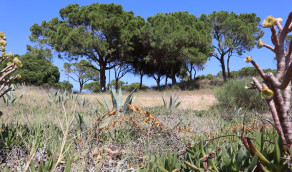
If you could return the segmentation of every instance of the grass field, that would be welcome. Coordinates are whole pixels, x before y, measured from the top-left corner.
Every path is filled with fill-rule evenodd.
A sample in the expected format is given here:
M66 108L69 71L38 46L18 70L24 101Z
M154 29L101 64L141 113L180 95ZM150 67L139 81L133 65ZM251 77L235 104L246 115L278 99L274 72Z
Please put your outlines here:
M131 112L123 116L111 115L114 111L106 109L102 94L69 94L64 97L62 92L50 98L51 90L34 87L20 87L15 93L15 98L25 91L25 95L12 105L7 105L0 101L2 114L1 119L0 141L3 140L1 151L4 153L0 156L2 160L1 169L7 168L11 170L24 171L32 171L33 166L38 169L43 168L49 171L63 171L67 165L73 171L152 171L157 168L154 164L161 160L162 156L170 150L177 152L179 161L185 159L187 145L195 143L198 138L210 139L220 134L238 134L236 130L229 130L235 125L240 125L245 117L246 122L253 121L254 115L243 117L243 113L236 109L232 112L227 114L213 107L217 102L212 89L204 89L189 91L168 90L164 91L142 91L134 93L135 100L133 104L136 108L135 113ZM162 95L169 101L170 95L178 95L181 103L177 109L163 108ZM104 93L105 97L110 101L111 97L109 93ZM124 93L123 99L130 93ZM16 154L12 152L21 152Z

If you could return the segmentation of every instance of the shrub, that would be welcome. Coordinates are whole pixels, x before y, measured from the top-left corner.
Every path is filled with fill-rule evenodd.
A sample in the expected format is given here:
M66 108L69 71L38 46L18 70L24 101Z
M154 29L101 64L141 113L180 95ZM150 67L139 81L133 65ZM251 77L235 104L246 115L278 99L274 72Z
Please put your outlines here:
M59 82L55 84L56 87L62 90L72 91L73 86L70 82L66 81L62 81L64 82Z
M215 96L217 99L219 103L219 107L230 109L237 108L241 108L247 110L255 110L261 112L268 110L267 106L263 99L261 97L257 90L251 90L243 89L245 85L249 84L248 83L248 80L241 80L237 79L235 80L230 80L223 84L223 86L215 91Z
M135 89L139 89L140 87L140 83L133 83L129 85L126 85L122 86L122 89L127 91L131 91ZM142 90L145 89L149 88L145 85L143 84L142 84Z

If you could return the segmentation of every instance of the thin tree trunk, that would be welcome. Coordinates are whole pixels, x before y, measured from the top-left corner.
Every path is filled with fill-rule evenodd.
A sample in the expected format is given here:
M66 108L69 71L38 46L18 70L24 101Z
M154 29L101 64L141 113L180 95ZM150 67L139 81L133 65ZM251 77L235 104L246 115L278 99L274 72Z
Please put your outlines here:
M189 78L191 82L192 80L192 67L189 72L190 76Z
M166 88L168 84L168 78L166 74L165 83Z
M222 74L223 76L224 82L227 80L226 75L225 66L224 59L222 60L220 60L222 70Z
M230 71L229 63L231 56L232 55L228 55L227 64L227 65L228 78L231 78L232 77Z
M100 86L101 92L105 92L106 90L106 82L105 67L106 69L105 63L102 62L98 64L100 64Z
M80 89L80 93L82 93L83 85L82 81L81 81L79 77L78 81L79 80Z
M119 81L116 77L115 82L115 87L116 91L119 89L118 82Z
M140 86L139 84L140 91L142 88L142 83L143 79L143 75L140 71Z

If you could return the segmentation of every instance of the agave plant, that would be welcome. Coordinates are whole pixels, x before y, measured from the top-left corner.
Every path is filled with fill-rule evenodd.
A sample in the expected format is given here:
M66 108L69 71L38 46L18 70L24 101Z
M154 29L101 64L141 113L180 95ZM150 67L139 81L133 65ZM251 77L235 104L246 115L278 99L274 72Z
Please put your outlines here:
M126 100L123 100L122 97L122 91L120 88L118 93L119 94L117 94L115 89L111 89L112 107L110 106L109 102L106 97L102 94L104 100L106 104L107 109L110 110L111 110L115 109L117 111L117 115L120 116L121 114L125 114L129 112L129 109L128 104L132 104L133 100L134 102L133 93L135 92L135 88L127 97Z
M166 108L171 109L176 108L180 105L181 101L178 101L179 96L177 95L171 95L170 98L169 105L166 104L168 104L164 96L162 97L165 109Z
M22 92L20 96L15 97L15 92L14 92L17 87L18 89L18 86L17 86L13 84L9 87L12 89L8 92L2 97L4 102L7 106L12 105L13 105L21 98L22 98L26 91ZM3 89L4 91L8 89L9 88L5 88Z

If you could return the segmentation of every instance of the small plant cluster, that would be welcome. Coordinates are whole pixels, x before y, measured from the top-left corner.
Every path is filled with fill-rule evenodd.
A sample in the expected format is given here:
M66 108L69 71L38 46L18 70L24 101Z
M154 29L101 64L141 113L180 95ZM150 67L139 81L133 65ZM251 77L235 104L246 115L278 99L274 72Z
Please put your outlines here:
M0 50L2 53L0 57L0 63L7 62L6 59L12 59L12 62L8 62L5 68L0 71L0 98L4 96L7 93L12 90L11 83L12 81L21 77L19 74L15 76L11 76L12 73L19 68L23 66L22 65L21 61L10 52L7 55L5 46L7 45L6 38L5 34L2 32L0 32Z

